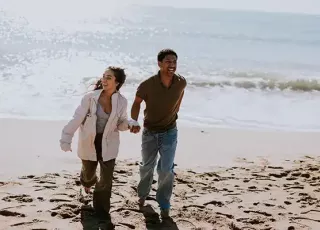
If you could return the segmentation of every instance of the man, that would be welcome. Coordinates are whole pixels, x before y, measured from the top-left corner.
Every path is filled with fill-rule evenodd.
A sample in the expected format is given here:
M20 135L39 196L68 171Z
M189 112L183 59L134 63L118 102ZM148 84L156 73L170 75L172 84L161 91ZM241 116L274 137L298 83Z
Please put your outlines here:
M131 109L131 117L134 121L135 125L131 128L131 132L136 133L140 131L140 127L137 121L140 111L140 106L143 100L146 105L144 112L144 127L142 137L142 161L140 165L140 181L138 185L139 206L143 207L146 199L150 192L153 179L154 170L159 152L160 158L157 165L158 181L158 188L156 198L161 210L161 217L165 218L169 217L170 199L172 194L174 179L174 161L177 143L177 129L176 124L177 116L187 83L184 77L175 74L177 63L177 56L176 52L170 49L165 49L160 51L157 58L160 71L155 75L142 82L137 89L136 96Z

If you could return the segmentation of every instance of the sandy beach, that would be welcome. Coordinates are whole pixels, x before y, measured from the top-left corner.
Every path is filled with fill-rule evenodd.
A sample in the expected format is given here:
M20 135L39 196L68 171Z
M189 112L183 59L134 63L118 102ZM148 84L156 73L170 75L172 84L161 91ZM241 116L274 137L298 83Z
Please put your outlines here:
M320 133L261 131L223 129L179 127L179 141L176 160L176 178L172 206L171 221L161 221L158 216L159 210L155 201L155 193L157 186L156 176L146 209L139 210L136 204L136 187L139 176L137 163L140 158L140 136L124 132L121 136L121 147L114 177L111 214L115 229L263 229L320 229L320 169L319 144ZM91 195L83 195L79 181L80 162L76 155L76 137L73 146L73 153L65 153L59 150L60 133L65 121L47 121L0 119L0 134L1 138L0 157L0 229L98 229L96 221L93 216L90 201Z

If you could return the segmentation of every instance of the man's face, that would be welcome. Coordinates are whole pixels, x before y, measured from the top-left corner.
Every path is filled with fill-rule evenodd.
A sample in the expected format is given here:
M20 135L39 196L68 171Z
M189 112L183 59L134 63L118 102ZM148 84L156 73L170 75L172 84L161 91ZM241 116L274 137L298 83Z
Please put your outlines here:
M175 55L166 55L162 62L158 62L158 65L161 71L169 75L169 76L173 76L176 70L177 66L177 59Z

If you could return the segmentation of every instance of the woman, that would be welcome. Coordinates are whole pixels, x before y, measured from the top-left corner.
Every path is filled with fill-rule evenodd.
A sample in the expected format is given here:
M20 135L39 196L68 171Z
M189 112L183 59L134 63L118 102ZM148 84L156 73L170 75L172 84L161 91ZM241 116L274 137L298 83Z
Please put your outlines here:
M86 192L90 193L90 187L95 186L93 194L93 206L98 217L103 220L108 220L109 216L112 182L115 160L118 154L119 146L120 142L119 137L119 131L125 131L129 129L129 123L127 119L127 99L119 93L119 90L126 80L126 76L124 70L118 67L108 67L103 75L102 79L97 82L93 91L86 94L82 99L81 103L75 112L73 117L63 129L60 144L62 151L71 151L71 144L74 133L80 127L79 133L78 154L82 161L82 167L80 177L81 184L84 186ZM100 167L100 180L97 181L96 170L99 161Z

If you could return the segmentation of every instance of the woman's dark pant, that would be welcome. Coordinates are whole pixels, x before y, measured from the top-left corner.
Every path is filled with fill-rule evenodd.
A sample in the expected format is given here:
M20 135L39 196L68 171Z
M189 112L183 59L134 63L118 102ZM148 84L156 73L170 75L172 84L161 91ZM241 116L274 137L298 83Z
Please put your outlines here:
M95 185L93 196L93 206L98 216L103 219L109 219L110 204L112 185L113 173L115 165L115 159L107 161L102 161L102 134L97 134L95 140L95 145L97 156L98 161L82 160L82 168L81 172L80 177L81 184L85 187L90 187ZM99 161L100 168L100 180L97 179L96 171L98 163Z

